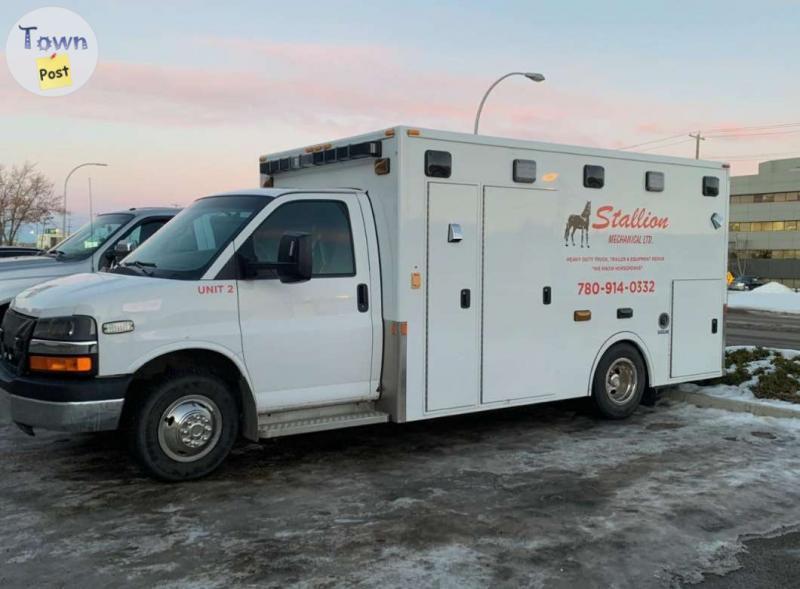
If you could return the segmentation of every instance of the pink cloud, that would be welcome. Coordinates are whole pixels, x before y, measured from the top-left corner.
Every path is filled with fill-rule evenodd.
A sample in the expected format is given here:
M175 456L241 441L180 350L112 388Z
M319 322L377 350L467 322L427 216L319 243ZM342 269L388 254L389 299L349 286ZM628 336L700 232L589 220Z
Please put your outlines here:
M177 137L207 132L207 145L180 145L181 150L193 152L191 161L182 153L169 157L169 147L158 157L137 152L142 143L120 135L118 154L138 176L136 193L122 180L112 186L133 205L143 200L184 200L172 195L199 193L255 182L255 158L262 152L364 132L401 123L470 132L478 101L491 81L483 75L425 69L426 58L408 47L401 50L386 46L309 43L287 43L211 37L191 39L199 55L212 55L221 65L159 65L114 61L101 61L90 83L75 94L54 100L31 95L14 83L5 67L0 67L0 118L27 115L59 120L72 119L96 126L123 122L137 126L148 141L179 145ZM615 88L568 87L551 81L535 85L524 79L506 81L493 92L484 110L480 130L488 134L605 147L618 147L676 134L684 129L746 125L729 119L715 122L702 109L669 95L659 104ZM708 154L740 150L748 147L709 139L702 148ZM692 156L692 146L687 144L650 152ZM735 162L734 172L751 171L756 161ZM775 136L770 139L789 147L798 136ZM210 152L224 145L226 158ZM759 152L785 151L758 147Z

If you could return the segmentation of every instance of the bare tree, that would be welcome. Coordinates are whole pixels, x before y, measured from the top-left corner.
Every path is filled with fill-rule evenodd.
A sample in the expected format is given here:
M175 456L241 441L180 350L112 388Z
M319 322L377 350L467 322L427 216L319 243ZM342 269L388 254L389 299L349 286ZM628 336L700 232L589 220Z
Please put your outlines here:
M11 244L15 242L18 232L23 224L47 223L55 213L61 213L60 198L53 193L53 185L44 174L35 169L35 165L27 162L20 166L15 165L10 168L0 165L0 244Z

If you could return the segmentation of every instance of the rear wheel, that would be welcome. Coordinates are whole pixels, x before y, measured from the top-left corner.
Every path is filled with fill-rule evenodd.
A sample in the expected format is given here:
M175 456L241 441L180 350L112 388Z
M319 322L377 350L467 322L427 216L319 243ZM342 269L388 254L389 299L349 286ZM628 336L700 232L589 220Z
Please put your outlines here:
M207 475L219 467L232 448L238 435L239 417L238 405L227 384L211 373L189 372L172 373L149 386L143 401L133 410L130 434L131 450L137 461L150 476L166 481L178 481L196 479Z
M613 419L621 419L627 417L633 413L640 403L646 384L646 374L643 360L637 349L632 344L616 344L604 354L596 368L592 388L592 399L597 409L603 416Z

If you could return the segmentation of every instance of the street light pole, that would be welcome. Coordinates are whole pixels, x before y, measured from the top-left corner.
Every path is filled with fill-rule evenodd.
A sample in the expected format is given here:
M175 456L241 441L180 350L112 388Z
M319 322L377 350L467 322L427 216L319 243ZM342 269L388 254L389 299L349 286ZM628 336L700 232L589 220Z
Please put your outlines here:
M509 77L516 76L523 76L535 82L541 82L545 80L545 76L539 73L525 72L512 72L498 78L486 91L479 105L476 116L474 126L474 134L478 134L479 125L481 113L487 98L491 92L500 82Z
M62 228L62 240L66 238L67 201L67 185L70 178L74 172L83 167L88 166L94 166L107 167L108 164L104 163L91 162L87 162L78 165L73 168L65 178L63 192L63 205Z

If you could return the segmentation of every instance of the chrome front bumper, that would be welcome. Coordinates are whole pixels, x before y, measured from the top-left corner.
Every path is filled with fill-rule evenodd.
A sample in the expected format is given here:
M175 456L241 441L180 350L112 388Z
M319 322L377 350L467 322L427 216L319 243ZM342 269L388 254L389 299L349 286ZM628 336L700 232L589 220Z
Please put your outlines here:
M10 420L26 428L76 432L93 432L114 430L118 428L123 407L124 399L71 402L63 402L47 401L22 397L0 390L0 394L7 396L10 415Z

